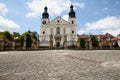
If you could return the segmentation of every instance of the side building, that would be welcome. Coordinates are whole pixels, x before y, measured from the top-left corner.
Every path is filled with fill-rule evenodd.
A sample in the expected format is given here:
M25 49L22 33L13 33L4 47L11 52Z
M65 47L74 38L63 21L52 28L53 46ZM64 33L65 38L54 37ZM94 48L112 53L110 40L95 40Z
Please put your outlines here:
M53 48L65 48L73 46L77 46L77 33L76 29L77 25L76 20L76 16L73 5L70 6L70 11L68 15L69 15L68 21L65 20L60 17L59 16L52 20L49 19L49 16L48 9L46 6L44 9L44 13L42 15L40 30L41 30L40 33L40 46L47 46Z

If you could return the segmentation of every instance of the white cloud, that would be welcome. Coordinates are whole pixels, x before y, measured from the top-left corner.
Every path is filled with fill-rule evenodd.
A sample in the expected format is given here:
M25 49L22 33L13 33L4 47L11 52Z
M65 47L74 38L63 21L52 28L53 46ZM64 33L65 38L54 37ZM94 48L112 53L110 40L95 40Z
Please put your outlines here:
M80 30L79 29L78 34L83 34L87 31L83 30Z
M0 31L9 30L17 30L21 27L20 26L16 24L16 23L11 20L5 18L1 16L0 17Z
M68 21L68 17L70 17L68 15L64 15L62 18L67 21Z
M86 24L88 30L94 30L107 29L113 29L120 28L120 17L116 17L112 16L111 17L107 17L92 23L89 22L87 23Z
M8 11L7 7L4 5L6 4L0 3L0 15L4 16Z
M3 17L8 11L8 10L5 4L1 3L0 4L0 31L11 30L17 30L21 27L14 22L14 21L7 19Z
M75 6L79 6L77 7L84 8L85 7L85 3L81 2L82 3L77 2L72 4Z
M101 33L106 34L104 33L109 33L115 36L117 36L118 33L119 35L120 29L120 17L109 16L111 17L107 17L102 19L95 22L89 22L85 24L86 28L85 26L85 30L80 30L77 32L81 34L82 33L92 33L96 34Z
M69 8L72 2L69 0L32 0L32 1L27 3L28 7L30 11L27 15L27 17L34 17L38 16L42 14L44 10L44 7L47 6L48 7L48 11L50 14L51 15L55 15L59 16L63 11L69 10ZM72 3L74 4L75 8L81 7L79 8L84 8L85 4L83 3L77 2Z
M120 28L116 28L118 29L111 29L101 31L105 34L105 33L109 33L115 36L117 36L120 32Z

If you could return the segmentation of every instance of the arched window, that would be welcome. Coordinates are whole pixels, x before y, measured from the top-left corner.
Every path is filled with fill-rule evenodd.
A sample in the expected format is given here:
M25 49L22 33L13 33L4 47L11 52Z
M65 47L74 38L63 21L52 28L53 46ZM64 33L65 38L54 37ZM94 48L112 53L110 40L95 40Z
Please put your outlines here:
M56 32L58 34L60 34L60 29L61 28L57 27Z
M57 20L58 23L61 21Z
M74 31L72 31L72 34L74 34Z
M45 31L43 31L43 34L45 34Z
M74 21L72 21L72 24L74 24Z

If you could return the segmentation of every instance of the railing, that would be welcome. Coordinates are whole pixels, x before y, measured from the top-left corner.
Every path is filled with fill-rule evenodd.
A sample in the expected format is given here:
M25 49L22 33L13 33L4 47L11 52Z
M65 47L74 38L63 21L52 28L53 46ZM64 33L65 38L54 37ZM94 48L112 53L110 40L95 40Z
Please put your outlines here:
M99 47L94 47L91 49L81 48L73 45L71 46L67 46L69 47L65 48L66 49L71 50L120 50L120 47L101 47L103 48ZM37 48L35 48L31 47L26 49L27 50L48 50L52 49L48 46L41 46ZM1 45L0 47L0 51L9 51L13 50L12 46L5 46L4 49L1 50ZM24 46L16 46L14 50L24 50L23 47ZM63 49L63 47L57 48L53 47L52 50L53 50L56 49L54 50L59 49Z

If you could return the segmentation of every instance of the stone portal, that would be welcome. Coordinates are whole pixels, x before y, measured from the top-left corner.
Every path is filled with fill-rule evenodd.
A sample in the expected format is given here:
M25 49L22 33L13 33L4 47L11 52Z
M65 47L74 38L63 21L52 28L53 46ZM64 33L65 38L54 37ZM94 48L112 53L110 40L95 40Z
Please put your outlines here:
M59 35L57 35L55 36L56 48L60 48L61 46L61 36Z

